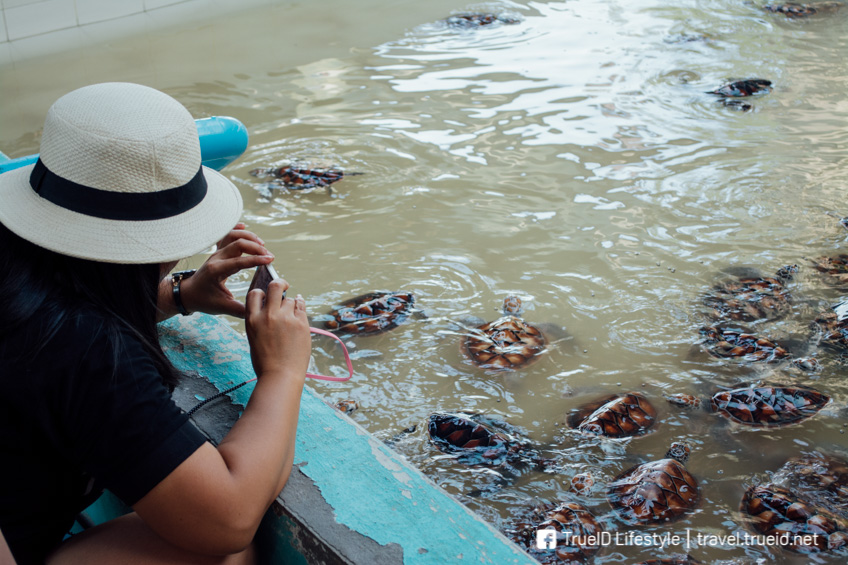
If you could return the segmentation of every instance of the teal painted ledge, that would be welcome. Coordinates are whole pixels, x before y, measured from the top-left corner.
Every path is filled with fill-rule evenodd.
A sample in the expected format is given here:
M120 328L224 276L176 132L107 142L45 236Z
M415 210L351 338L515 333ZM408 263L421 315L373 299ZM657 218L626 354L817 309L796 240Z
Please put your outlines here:
M263 563L342 563L391 565L395 563L429 565L461 564L532 565L537 563L488 524L441 489L405 460L345 415L329 406L307 386L303 394L296 444L295 467L289 481L265 519L258 538ZM179 369L198 375L193 379L201 392L194 392L193 386L184 387L177 402L188 409L204 397L254 377L245 338L220 318L197 314L173 319L160 325L163 347ZM195 414L195 422L214 442L221 439L248 401L253 388L253 382L231 393L231 404L223 400L208 405Z

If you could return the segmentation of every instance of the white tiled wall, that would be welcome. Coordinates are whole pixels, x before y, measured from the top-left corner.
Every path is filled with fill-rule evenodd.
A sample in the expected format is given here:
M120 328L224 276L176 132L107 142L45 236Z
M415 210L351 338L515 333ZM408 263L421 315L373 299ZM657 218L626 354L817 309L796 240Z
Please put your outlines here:
M9 41L74 27L78 24L75 7L73 0L45 0L25 2L16 2L14 6L5 6L10 0L5 0L3 11Z
M12 8L25 5L38 3L43 0L0 0L0 5L4 8Z
M79 25L85 25L91 23L109 20L131 15L144 11L144 4L143 0L75 0L76 10Z
M117 19L196 0L0 0L0 43L18 40L94 23Z
M189 0L143 0L145 10L151 10L159 8L188 1Z

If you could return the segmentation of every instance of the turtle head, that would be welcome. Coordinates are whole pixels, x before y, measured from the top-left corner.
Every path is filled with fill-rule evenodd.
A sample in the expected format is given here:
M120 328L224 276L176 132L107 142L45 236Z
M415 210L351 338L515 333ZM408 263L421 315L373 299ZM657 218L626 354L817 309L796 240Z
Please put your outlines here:
M779 269L776 274L777 278L783 281L792 281L793 277L798 271L798 265L787 265Z
M665 456L667 458L673 459L681 463L685 463L688 459L691 452L691 449L688 444L681 442L673 442L670 447Z
M519 316L523 311L523 307L522 302L520 298L514 295L510 295L504 299L503 307L503 311L505 315L512 315Z

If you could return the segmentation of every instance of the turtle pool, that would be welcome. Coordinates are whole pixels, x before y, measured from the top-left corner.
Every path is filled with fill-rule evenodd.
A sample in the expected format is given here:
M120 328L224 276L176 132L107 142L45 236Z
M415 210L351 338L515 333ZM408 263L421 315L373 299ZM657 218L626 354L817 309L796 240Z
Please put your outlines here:
M163 89L184 103L196 117L232 115L247 125L251 142L245 155L222 172L242 189L246 220L277 256L276 265L317 316L346 298L377 290L409 290L423 314L380 336L350 339L356 374L350 383L310 383L331 402L353 398L362 406L351 417L399 451L453 495L503 531L533 504L568 499L585 505L613 533L671 534L690 540L661 551L656 544L610 543L593 558L594 563L628 563L685 552L704 562L844 563L845 555L800 556L772 546L728 543L724 536L748 531L738 508L747 487L766 480L790 457L818 448L832 454L848 452L846 364L837 351L820 346L809 323L848 293L848 285L826 278L812 266L818 257L848 253L848 231L838 220L847 214L848 166L848 7L831 14L794 19L764 10L764 0L594 0L497 2L474 4L329 0L320 4L278 2L211 19L152 29L0 67L0 150L14 158L36 152L44 113L55 97L86 83L111 80L132 80ZM819 369L809 372L785 362L746 363L704 352L700 328L711 323L704 297L734 269L750 268L770 277L790 263L800 267L786 287L793 297L781 317L744 323L746 329L780 343L794 356L815 356ZM611 514L604 485L632 465L660 458L674 441L687 441L693 450L686 467L700 484L701 502L677 522L632 527ZM507 422L557 465L507 478L496 468L463 465L428 442L427 419L434 411L478 413ZM706 399L719 389L757 383L810 386L834 399L821 413L794 425L759 430L731 424L725 418L669 405L663 396L686 392ZM462 319L493 320L510 293L523 298L525 320L562 326L566 332L534 363L516 372L483 371L461 355ZM606 394L639 391L657 408L656 424L647 435L602 441L567 428L569 411ZM296 191L272 187L248 174L253 168L294 163L363 173L322 188ZM750 111L723 105L708 91L745 77L768 79L773 91L747 100ZM449 28L439 20L465 10L504 13L521 21L475 29ZM313 359L319 372L344 371L333 349L316 340ZM572 477L588 472L596 485L580 496L570 491ZM250 282L247 274L230 282L234 293L244 295Z

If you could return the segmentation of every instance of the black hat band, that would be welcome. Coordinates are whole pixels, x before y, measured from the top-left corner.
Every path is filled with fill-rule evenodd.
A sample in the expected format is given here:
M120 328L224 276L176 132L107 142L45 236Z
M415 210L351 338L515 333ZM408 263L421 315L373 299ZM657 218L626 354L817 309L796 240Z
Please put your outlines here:
M50 171L39 158L35 164L30 176L30 185L38 195L60 207L89 216L105 219L127 221L145 221L158 220L176 216L193 208L203 200L207 192L207 184L201 166L196 175L184 185L156 192L134 193L112 192L85 186L66 179Z

